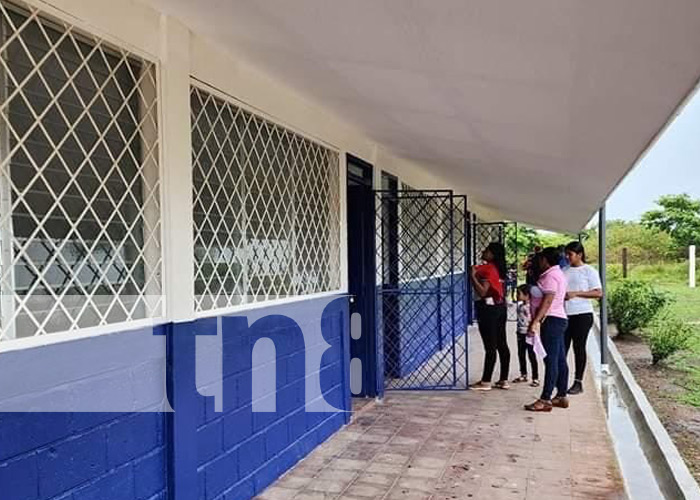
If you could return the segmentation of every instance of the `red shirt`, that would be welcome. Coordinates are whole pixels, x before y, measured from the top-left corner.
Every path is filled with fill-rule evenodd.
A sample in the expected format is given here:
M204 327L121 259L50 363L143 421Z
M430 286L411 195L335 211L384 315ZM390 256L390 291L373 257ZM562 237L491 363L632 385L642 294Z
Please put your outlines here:
M504 302L504 287L496 265L492 263L488 263L482 265L476 266L476 276L478 280L488 282L490 286L485 297L491 297L497 305Z

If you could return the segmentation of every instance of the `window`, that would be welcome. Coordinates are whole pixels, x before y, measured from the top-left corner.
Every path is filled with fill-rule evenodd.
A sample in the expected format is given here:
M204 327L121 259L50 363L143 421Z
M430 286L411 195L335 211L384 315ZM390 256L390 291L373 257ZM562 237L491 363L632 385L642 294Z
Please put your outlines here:
M339 212L339 156L336 152L193 85L191 89L191 107L194 197L195 307L197 312L272 299L337 290L340 283Z
M32 336L161 316L161 261L156 80L154 64L108 44L104 40L77 31L73 26L41 15L35 8L3 1L0 6L0 193L1 339Z

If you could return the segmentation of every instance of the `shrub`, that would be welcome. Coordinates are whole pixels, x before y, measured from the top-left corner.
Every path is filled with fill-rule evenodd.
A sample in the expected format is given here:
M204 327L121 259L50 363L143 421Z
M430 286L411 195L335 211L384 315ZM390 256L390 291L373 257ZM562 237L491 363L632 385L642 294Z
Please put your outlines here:
M625 280L613 289L608 298L610 321L615 324L620 334L626 334L643 327L649 324L665 306L671 302L671 296L656 290L651 284L634 280Z
M650 348L652 355L652 364L656 364L661 361L680 351L687 349L690 345L692 339L695 334L694 328L666 310L665 312L657 316L643 332L643 336Z

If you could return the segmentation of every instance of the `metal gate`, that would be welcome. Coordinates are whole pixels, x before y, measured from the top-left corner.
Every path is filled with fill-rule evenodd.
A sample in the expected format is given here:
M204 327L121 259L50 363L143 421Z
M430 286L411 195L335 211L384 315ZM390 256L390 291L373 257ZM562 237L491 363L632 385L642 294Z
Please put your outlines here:
M385 389L439 389L466 388L468 368L466 326L468 322L468 290L466 277L469 235L465 196L458 196L447 190L420 191L406 190L402 191L377 191L377 227L378 339L380 343Z
M509 275L505 285L506 298L508 305L508 321L517 321L517 314L515 303L517 298L516 293L520 272L520 267L518 245L518 224L514 222L477 222L472 225L472 248L472 262L476 264L481 263L481 255L485 248L492 242L497 242L504 245L506 252L506 263Z

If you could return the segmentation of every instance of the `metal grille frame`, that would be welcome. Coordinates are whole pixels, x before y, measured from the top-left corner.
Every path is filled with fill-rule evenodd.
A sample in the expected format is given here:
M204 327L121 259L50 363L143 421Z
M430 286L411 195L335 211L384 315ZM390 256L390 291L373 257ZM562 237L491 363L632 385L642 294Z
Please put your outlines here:
M157 64L21 2L1 2L0 7L0 282L0 341L162 317L162 273Z
M449 190L415 190L385 191L380 190L376 192L377 208L377 227L378 333L382 345L385 390L438 389L466 389L468 382L468 351L466 330L468 314L466 275L469 253L467 244L468 236L467 199L463 196L456 196ZM391 203L397 205L398 220L394 229L383 218L393 211L382 209ZM394 240L398 240L393 257L387 245Z
M338 290L340 286L339 152L257 114L232 98L193 79L190 90L192 139L195 284L195 312L200 313L252 303Z

